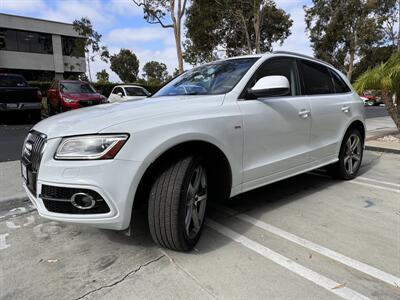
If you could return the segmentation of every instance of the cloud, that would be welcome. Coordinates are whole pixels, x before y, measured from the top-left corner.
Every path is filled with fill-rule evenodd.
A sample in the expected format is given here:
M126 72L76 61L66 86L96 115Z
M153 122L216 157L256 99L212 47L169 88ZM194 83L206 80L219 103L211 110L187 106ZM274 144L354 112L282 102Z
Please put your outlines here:
M313 53L309 39L305 31L306 29L306 25L304 19L305 13L303 8L296 7L296 8L289 11L290 15L293 20L293 25L291 29L292 33L284 42L282 46L278 44L274 44L273 47L274 50L280 50L297 52L302 54L311 55L312 57Z
M0 0L0 12L9 13L20 14L36 12L45 9L46 6L43 0Z
M128 0L111 0L108 2L107 9L108 11L113 14L118 14L124 16L143 16L143 12L142 8L139 7L132 2L134 1Z
M44 19L72 23L75 19L79 19L83 17L89 18L96 29L99 28L106 28L111 26L115 22L115 17L106 10L104 8L104 3L99 0L70 0L66 1L56 1L48 2L54 5L47 5L45 9L40 12L40 17Z
M103 40L108 44L113 45L117 44L121 47L127 46L131 46L133 44L137 44L149 42L159 42L163 44L158 46L169 45L174 45L174 38L173 33L171 29L165 29L156 25L152 26L148 27L133 28L131 27L114 29L109 32Z

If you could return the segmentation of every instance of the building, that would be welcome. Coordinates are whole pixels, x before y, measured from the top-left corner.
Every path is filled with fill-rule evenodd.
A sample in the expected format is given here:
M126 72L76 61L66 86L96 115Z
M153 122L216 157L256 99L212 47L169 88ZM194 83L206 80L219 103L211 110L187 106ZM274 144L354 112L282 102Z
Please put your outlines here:
M80 37L74 29L72 24L58 22L18 16L0 13L0 72L15 73L21 74L28 80L46 80L70 78L86 71L84 52L81 46L81 51L76 51L76 42Z

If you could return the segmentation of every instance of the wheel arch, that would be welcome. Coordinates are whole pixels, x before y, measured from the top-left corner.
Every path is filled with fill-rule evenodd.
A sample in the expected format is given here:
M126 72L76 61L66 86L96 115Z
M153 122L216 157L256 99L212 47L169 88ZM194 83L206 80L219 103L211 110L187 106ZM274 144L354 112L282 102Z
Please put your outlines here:
M228 156L220 147L214 143L204 139L193 139L174 143L167 142L168 147L162 146L153 152L149 154L146 160L149 164L141 177L134 196L133 207L133 211L147 204L149 194L154 178L162 168L167 166L171 161L179 157L191 154L200 154L206 157L207 166L206 167L209 172L212 185L216 192L216 197L223 198L229 197L231 191L233 179L232 176L232 168ZM215 187L216 182L221 183L220 188Z

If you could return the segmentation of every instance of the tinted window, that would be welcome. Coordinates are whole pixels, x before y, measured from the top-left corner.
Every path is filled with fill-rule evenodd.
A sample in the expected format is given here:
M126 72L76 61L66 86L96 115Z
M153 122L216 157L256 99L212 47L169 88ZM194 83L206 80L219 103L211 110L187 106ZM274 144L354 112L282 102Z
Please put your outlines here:
M257 71L255 75L252 79L248 87L252 87L259 79L263 77L276 75L283 76L287 78L290 84L290 92L287 94L292 96L299 95L299 85L297 79L296 63L294 59L288 58L272 58L274 59L267 60Z
M18 75L0 75L0 86L7 87L26 87L27 85L26 81L25 80L22 76Z
M170 82L157 92L155 96L189 95L202 95L223 94L229 92L236 85L258 58L243 58L239 59L233 59L215 62L198 67L184 73Z
M350 92L350 89L344 81L335 71L331 70L329 70L332 77L333 82L335 91L337 93L345 93Z
M73 37L62 36L61 38L62 44L62 51L63 55L70 56L80 57L84 57L84 41L81 39Z
M331 77L328 70L325 66L315 63L307 61L301 60L300 64L302 72L301 72L304 85L304 89L303 94L307 95L311 95L326 94L334 93L334 89Z
M12 51L17 51L48 54L53 54L52 43L52 39L50 34L41 33L0 28L0 49Z
M146 92L141 88L137 87L125 87L125 91L128 97L129 96L147 96Z
M82 82L61 82L60 85L60 89L62 92L69 93L96 93L96 92L88 83Z

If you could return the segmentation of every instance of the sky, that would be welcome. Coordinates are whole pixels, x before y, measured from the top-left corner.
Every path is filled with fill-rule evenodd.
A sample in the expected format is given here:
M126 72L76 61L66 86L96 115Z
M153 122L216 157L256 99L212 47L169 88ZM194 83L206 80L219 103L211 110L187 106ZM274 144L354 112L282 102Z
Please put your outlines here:
M111 54L116 53L122 48L127 48L133 51L140 61L140 68L139 75L143 75L142 68L146 62L153 60L165 63L170 74L177 66L175 43L172 29L165 29L157 24L148 24L143 18L143 11L135 5L132 0L0 0L0 12L17 15L71 23L76 19L86 17L90 19L95 29L103 36L102 41L109 49ZM282 50L293 51L312 56L312 50L307 36L305 32L304 14L303 5L311 5L311 0L276 0L276 5L290 14L294 22L291 29L292 33L282 46L274 45L274 50ZM120 81L117 75L111 71L109 65L97 59L91 66L93 79L98 71L106 69L110 76L110 81L115 82ZM192 68L186 64L185 69Z

